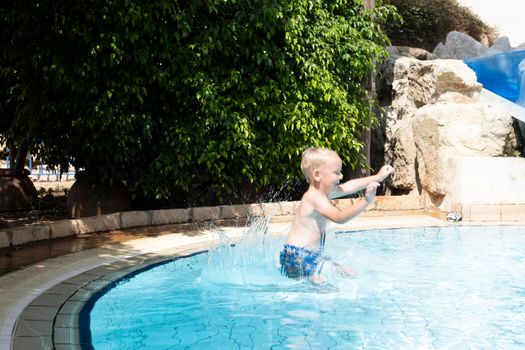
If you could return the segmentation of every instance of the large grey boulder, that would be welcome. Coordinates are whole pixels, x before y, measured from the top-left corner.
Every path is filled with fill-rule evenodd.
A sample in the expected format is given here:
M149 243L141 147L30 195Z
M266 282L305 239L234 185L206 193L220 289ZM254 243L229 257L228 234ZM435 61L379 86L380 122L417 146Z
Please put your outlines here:
M510 41L508 37L504 36L504 37L497 38L493 45L489 47L487 54L493 54L495 53L508 51L512 50L512 45L511 47Z
M439 43L436 47L433 52L436 56L443 59L447 59L451 58L456 59L465 59L484 55L488 52L488 48L468 35L457 31L452 31L447 34L445 43Z
M525 42L518 45L518 46L513 49L515 50L525 50Z

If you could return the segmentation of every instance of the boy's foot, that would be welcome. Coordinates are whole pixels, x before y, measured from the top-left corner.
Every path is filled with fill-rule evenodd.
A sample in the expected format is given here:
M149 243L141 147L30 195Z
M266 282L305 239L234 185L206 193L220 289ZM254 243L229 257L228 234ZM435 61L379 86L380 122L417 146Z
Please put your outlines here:
M310 277L311 284L317 285L322 284L326 282L324 278L320 275L319 274L315 274Z
M357 272L353 270L346 266L338 264L334 264L337 268L340 273L340 274L348 276L353 278L357 277Z

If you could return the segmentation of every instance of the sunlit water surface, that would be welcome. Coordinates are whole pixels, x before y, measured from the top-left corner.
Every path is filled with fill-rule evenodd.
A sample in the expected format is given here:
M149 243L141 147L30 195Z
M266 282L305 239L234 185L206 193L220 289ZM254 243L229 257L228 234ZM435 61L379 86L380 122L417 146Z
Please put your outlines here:
M123 280L101 297L95 304L90 315L92 344L95 349L511 349L525 349L525 229L513 227L455 227L331 233L327 237L326 255L357 270L358 276L354 279L337 276L328 265L324 272L329 285L315 287L305 281L295 281L281 276L278 271L278 254L283 240L251 232L237 246L220 245L205 253L169 262Z

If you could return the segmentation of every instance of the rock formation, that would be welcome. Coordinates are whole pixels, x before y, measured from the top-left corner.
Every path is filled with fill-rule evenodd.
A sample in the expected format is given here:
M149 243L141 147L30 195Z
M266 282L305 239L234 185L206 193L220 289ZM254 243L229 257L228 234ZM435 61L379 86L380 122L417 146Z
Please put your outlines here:
M451 157L472 156L502 156L511 154L517 145L512 116L504 110L493 106L480 99L481 84L477 82L475 73L460 60L418 60L407 50L402 50L400 55L395 55L383 65L379 75L383 77L382 89L386 86L391 88L391 104L386 108L385 119L385 162L393 165L396 171L391 180L390 187L393 193L409 193L422 195L429 199L430 204L448 211L451 204L446 200L450 185L449 180ZM419 57L432 57L419 53Z

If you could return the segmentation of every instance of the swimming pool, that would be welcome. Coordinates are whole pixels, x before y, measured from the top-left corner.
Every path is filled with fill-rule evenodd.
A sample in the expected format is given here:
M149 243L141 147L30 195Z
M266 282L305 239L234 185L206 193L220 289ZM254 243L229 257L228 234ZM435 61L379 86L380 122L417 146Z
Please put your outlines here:
M338 233L327 238L326 254L352 267L360 274L354 279L343 278L326 271L331 286L314 287L303 281L288 280L277 272L277 256L282 239L256 235L247 237L235 247L220 245L210 252L168 262L121 280L112 288L95 295L81 313L89 316L91 341L94 349L270 349L357 349L458 348L517 349L525 347L525 278L523 271L525 260L525 230L517 227L451 227Z

